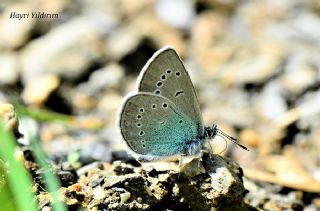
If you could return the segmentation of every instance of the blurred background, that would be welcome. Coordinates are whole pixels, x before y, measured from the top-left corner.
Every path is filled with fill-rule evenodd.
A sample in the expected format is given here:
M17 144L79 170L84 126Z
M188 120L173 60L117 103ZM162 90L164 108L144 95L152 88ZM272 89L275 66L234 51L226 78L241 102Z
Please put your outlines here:
M278 210L320 210L320 12L320 0L273 0L251 1L221 0L107 0L80 0L74 1L60 0L6 1L0 1L0 103L18 102L30 116L36 120L42 146L49 157L58 163L76 152L81 166L94 161L110 162L122 156L128 148L120 136L116 123L117 112L124 96L134 90L137 77L143 66L155 51L166 45L173 46L183 60L196 89L206 126L217 124L220 129L238 139L240 143L248 147L250 151L245 151L229 142L226 150L226 142L217 138L211 142L215 152L236 160L244 170L245 186L249 191L245 198L252 206ZM16 15L28 13L29 17L19 19ZM38 17L32 17L32 12L40 13ZM20 122L20 132L23 133L23 124Z

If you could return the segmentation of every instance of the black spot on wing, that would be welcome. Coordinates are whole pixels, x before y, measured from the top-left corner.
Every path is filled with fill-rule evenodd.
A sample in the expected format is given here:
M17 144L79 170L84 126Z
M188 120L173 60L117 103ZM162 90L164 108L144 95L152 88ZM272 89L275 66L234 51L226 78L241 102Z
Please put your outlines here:
M185 92L181 91L183 90L176 92L175 97L177 97Z

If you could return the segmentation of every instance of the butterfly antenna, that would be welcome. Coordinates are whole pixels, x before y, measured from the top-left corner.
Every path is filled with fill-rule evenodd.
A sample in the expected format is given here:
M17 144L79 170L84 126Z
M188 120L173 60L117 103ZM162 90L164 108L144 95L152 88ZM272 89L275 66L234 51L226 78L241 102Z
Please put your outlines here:
M243 145L240 144L237 139L234 138L230 136L218 129L216 129L217 131L217 136L218 134L221 138L223 136L227 138L237 145L243 149L247 151L249 151L249 149Z

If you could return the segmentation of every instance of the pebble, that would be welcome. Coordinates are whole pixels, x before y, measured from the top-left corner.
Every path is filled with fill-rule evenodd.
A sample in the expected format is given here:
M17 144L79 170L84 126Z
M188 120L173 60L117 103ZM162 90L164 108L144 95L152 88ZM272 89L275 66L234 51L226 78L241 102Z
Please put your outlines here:
M279 83L273 82L269 82L263 89L260 94L256 99L256 112L263 120L270 121L276 120L279 116L283 115L288 110L286 102L283 95L284 95L283 91L280 86Z
M122 100L122 96L119 95L114 93L107 93L103 96L102 97L97 106L97 111L101 114L105 114L107 119L105 119L108 124L111 125L113 121L114 123L115 121L117 116L117 112L121 104Z
M77 170L77 174L79 177L85 174L91 170L96 169L100 169L101 167L101 163L96 161L97 162L93 162L80 168Z
M106 43L106 47L108 50L109 55L113 60L118 61L136 49L143 38L143 33L138 30L132 26L133 23L123 26L122 27L111 32L109 37L108 38Z
M282 88L289 92L296 95L301 93L309 87L314 86L318 81L318 73L316 68L311 66L310 63L313 63L312 59L308 58L307 53L301 54L296 53L288 59L288 63L285 68L285 72L283 76L280 77L281 83Z
M79 161L80 160L82 164L87 164L98 160L107 162L111 162L111 154L110 147L107 141L105 141L105 137L100 137L95 134L88 132L83 132L74 136L63 134L59 135L59 134L52 139L48 141L44 147L45 152L50 156L55 157L67 156L71 152L78 151L80 155Z
M191 47L195 53L191 54L194 56L196 61L201 69L206 76L210 75L215 74L218 69L224 62L228 60L232 53L235 48L235 43L232 43L232 41L228 35L228 20L221 15L213 12L205 12L198 15L191 30Z
M222 66L221 71L222 72L219 76L223 84L236 84L234 85L242 84L246 84L250 83L257 84L261 83L269 79L274 76L278 73L280 69L278 68L281 64L283 59L284 52L283 48L275 43L270 42L268 43L264 43L254 48L250 48L250 46L245 47L245 46L240 47L240 49L235 48L234 57L232 61Z
M23 46L31 37L31 32L36 25L36 19L32 18L23 18L20 20L16 18L9 18L13 12L18 13L28 13L34 9L27 3L14 3L16 4L11 4L7 7L5 7L0 20L0 47L4 47L8 49L14 49Z
M0 68L1 72L0 77L0 85L11 85L15 84L18 80L19 74L19 64L17 55L11 52L6 52L8 53L4 53L0 54Z
M81 7L85 8L85 10L83 10L82 16L86 19L90 21L90 25L94 26L96 30L97 30L102 34L108 34L112 32L117 26L120 22L122 17L122 13L118 11L121 9L121 3L112 0L110 1L90 0L92 1L84 1L81 3Z
M98 186L94 188L93 191L93 198L96 200L104 199L106 197L106 193L105 192L101 186Z
M90 96L94 96L98 94L100 92L105 90L108 91L108 90L113 88L117 88L119 84L122 80L124 76L124 69L119 65L115 63L111 63L104 67L93 72L90 76L88 81L79 85L76 89L81 93L84 93Z
M174 1L166 0L160 0L156 2L155 6L155 10L158 17L165 22L174 27L176 27L181 29L185 29L189 28L192 24L195 17L195 12L194 8L193 1L189 0L178 0Z
M32 105L40 106L40 105L44 104L49 97L52 92L57 89L60 83L60 80L58 76L53 74L47 74L45 75L41 75L28 80L22 93L22 97L25 103Z
M66 79L73 80L78 79L82 75L95 63L99 61L102 56L103 52L101 48L100 35L88 21L82 18L76 18L71 21L62 24L55 28L45 35L28 43L26 47L22 51L21 57L22 73L22 78L24 83L39 75L48 74L55 74Z
M129 192L125 192L127 193L122 193L120 194L121 202L122 203L124 203L128 201L131 197L131 193Z
M17 114L13 105L9 104L6 104L0 103L0 116L1 120L3 123L5 128L14 132L18 132L18 127L19 123Z
M261 139L259 135L256 131L249 129L245 129L241 131L239 135L239 139L242 144L251 148L251 147L256 148L260 146L262 140Z

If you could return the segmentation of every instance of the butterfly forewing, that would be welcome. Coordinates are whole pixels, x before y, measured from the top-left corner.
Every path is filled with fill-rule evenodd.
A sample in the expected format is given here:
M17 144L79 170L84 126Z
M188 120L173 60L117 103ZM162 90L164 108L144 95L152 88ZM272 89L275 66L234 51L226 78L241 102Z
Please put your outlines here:
M163 96L168 99L173 103L187 116L193 120L197 125L197 129L200 135L204 133L204 127L199 105L195 91L190 78L181 60L174 49L169 47L165 47L160 50L152 56L143 69L140 78L138 82L138 92L148 92Z
M163 96L150 93L138 93L128 98L127 98L122 108L120 115L120 125L121 133L131 149L136 153L144 155L169 156L184 153L187 140L191 140L197 137L198 131L196 123L188 116L183 113L173 102Z

